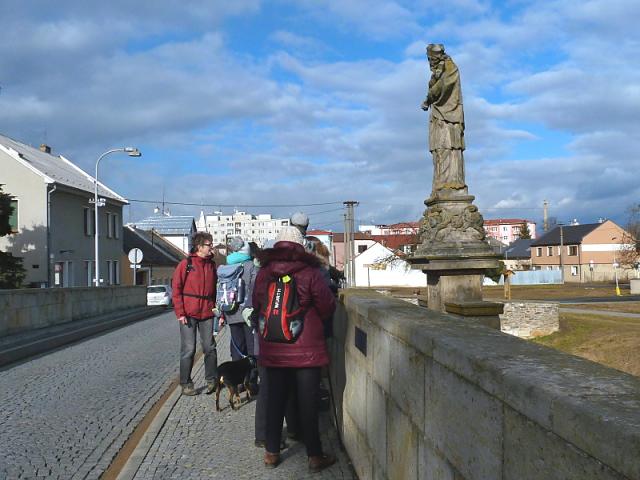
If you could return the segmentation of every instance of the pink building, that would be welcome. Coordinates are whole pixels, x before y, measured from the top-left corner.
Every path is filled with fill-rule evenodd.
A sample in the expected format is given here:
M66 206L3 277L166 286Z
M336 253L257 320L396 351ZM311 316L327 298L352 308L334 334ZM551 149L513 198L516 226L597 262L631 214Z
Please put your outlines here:
M484 219L484 228L487 236L491 237L504 243L509 244L520 238L520 230L523 224L527 224L532 239L536 239L536 223L528 220L515 218L516 219Z

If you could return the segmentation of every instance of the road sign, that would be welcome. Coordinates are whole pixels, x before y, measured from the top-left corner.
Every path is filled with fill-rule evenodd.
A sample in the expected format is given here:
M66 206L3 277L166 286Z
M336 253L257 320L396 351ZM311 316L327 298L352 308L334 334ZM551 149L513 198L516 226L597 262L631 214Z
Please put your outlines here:
M137 248L132 248L128 253L128 258L132 264L138 264L142 261L143 257L143 253L141 249Z

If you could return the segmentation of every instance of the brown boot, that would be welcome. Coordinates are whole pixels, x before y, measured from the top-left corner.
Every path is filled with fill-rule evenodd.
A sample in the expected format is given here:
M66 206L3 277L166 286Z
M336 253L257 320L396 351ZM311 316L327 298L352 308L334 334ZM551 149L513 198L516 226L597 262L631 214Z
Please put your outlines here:
M264 461L265 467L270 468L274 468L278 466L280 462L280 454L278 453L270 453L265 451L264 457Z
M331 455L324 454L317 456L309 456L309 471L313 473L318 472L332 465L336 462L335 456Z

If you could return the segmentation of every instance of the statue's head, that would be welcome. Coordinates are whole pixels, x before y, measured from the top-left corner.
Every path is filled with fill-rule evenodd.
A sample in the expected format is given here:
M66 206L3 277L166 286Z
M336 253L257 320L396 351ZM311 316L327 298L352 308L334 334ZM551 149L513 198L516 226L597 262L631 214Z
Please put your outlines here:
M445 50L443 44L428 44L426 49L430 64L435 64L445 58Z

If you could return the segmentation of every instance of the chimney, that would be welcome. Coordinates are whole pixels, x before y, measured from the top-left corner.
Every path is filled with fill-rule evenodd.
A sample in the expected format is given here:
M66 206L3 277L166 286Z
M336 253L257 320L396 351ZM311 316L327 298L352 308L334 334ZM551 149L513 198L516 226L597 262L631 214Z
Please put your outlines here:
M41 151L48 154L51 154L51 148L49 145L45 144L41 144L39 148L40 150Z

